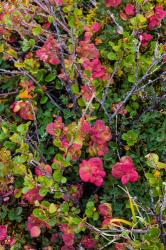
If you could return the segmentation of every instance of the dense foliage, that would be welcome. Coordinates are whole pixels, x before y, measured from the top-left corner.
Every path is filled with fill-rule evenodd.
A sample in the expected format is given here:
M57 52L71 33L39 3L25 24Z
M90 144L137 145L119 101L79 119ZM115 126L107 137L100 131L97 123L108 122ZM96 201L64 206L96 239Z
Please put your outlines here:
M0 176L0 249L23 250L59 250L108 249L123 250L128 249L163 250L166 245L166 184L165 180L166 160L166 103L165 84L166 74L165 70L166 54L166 19L165 0L89 0L1 0L0 9Z

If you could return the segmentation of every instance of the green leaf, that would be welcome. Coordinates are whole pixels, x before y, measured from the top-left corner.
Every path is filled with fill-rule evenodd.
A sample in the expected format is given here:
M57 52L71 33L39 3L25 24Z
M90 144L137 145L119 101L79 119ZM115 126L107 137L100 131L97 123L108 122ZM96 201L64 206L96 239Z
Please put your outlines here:
M45 196L46 196L49 191L48 189L43 187L43 189L42 187L39 191L39 194L44 197Z
M53 174L53 177L55 181L60 182L61 182L62 177L62 173L61 170L55 170Z
M53 16L48 16L48 22L50 23L54 23L55 19Z
M50 82L54 80L56 77L56 73L51 73L47 75L45 79L46 82Z
M71 88L73 93L76 94L80 93L79 92L79 88L77 83L76 83L74 84L73 84Z
M110 60L116 60L117 59L117 55L113 52L110 52L107 54L107 58Z
M138 133L137 132L133 130L129 130L127 133L123 133L122 135L122 139L128 142L126 143L130 146L132 146L137 142L138 138Z
M33 212L34 216L35 216L40 219L43 220L47 220L47 216L43 210L39 208L37 208L33 210Z
M96 221L99 219L99 213L98 212L94 212L93 216L93 220Z
M13 162L17 164L25 163L27 160L27 156L21 155L22 156L17 156L13 158Z
M44 104L48 101L48 97L47 96L43 96L40 101L40 104Z
M69 207L67 203L63 203L62 205L61 203L61 211L65 213L67 213L69 211Z
M17 132L20 132L22 134L26 134L28 131L30 124L30 122L24 124L20 124L17 128Z
M38 27L34 27L32 30L32 32L34 36L38 36L42 34L43 30L42 30L41 26L36 26Z
M16 164L15 166L14 164L13 170L13 174L16 175L25 175L26 173L26 166L22 164Z

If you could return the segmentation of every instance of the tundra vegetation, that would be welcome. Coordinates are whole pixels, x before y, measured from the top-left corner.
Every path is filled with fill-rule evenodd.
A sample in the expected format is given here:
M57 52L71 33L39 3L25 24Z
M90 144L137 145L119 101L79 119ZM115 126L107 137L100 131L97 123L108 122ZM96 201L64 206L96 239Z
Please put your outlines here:
M1 0L0 7L0 250L82 250L86 249L109 250L164 250L166 243L166 184L165 180L166 160L166 96L165 92L166 66L166 4L165 0L7 0Z

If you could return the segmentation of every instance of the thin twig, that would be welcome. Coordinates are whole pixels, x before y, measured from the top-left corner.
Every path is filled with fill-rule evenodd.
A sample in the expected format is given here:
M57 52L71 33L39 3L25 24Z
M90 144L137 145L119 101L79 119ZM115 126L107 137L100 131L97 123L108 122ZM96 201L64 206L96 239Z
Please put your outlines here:
M126 96L122 102L122 105L118 108L116 110L111 116L111 122L113 119L128 101L135 91L137 90L138 86L150 76L158 70L158 68L153 71L150 71L154 68L153 67L158 65L162 60L165 55L166 57L166 53L165 53L163 54L162 54L160 58L154 61L150 66L147 71L141 79L137 81L136 82L133 86L131 90L128 92Z

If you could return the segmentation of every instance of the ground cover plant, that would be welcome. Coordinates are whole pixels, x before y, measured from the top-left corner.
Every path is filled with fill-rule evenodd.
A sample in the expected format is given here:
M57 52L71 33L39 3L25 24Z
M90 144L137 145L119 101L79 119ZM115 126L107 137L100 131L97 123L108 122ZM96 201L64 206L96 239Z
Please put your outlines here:
M98 0L1 0L0 7L0 249L23 250L82 250L86 249L139 250L164 250L166 245L166 183L165 179L166 161L166 98L165 90L166 68L166 4L165 0Z

